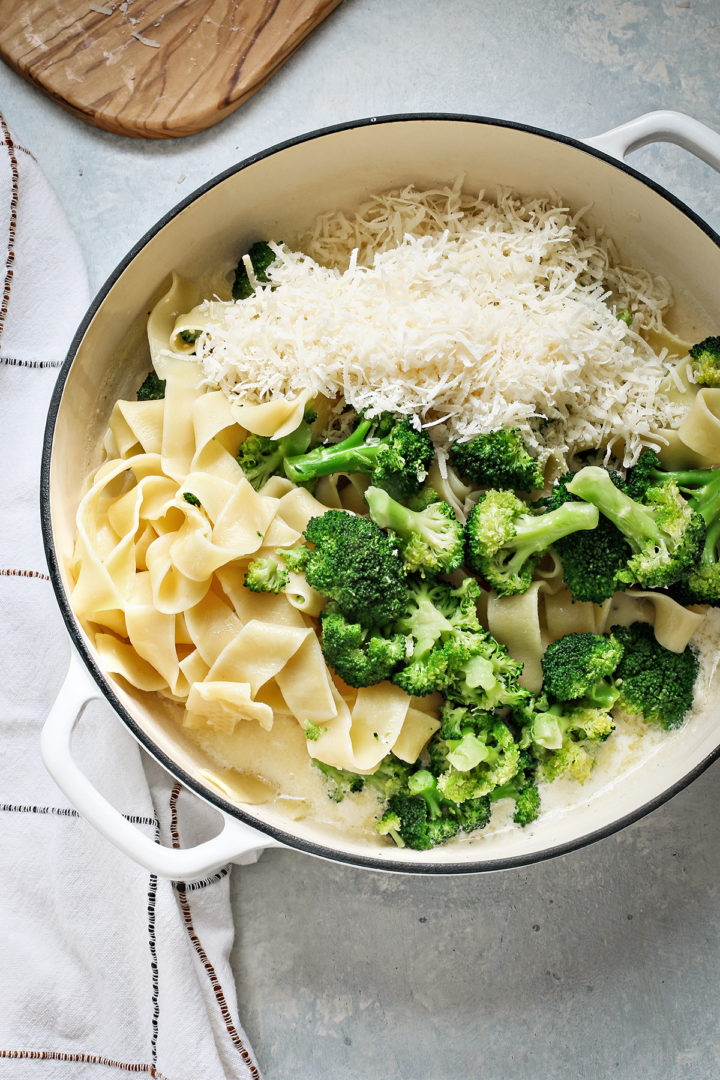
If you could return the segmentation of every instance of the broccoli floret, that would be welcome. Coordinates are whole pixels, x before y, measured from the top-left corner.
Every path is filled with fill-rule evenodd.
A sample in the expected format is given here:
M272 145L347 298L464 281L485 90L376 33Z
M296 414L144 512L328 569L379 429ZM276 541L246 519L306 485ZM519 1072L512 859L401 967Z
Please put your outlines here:
M350 436L338 443L288 457L284 464L286 475L295 483L304 484L323 476L340 473L369 475L373 484L386 490L399 499L420 491L434 456L433 444L427 432L415 430L407 419L400 419L384 414L376 419L362 418Z
M495 802L505 798L510 798L514 800L515 806L513 817L514 822L524 827L538 818L540 810L540 794L536 783L537 761L529 750L525 749L520 751L518 769L514 777L506 783L494 789L489 796L489 802Z
M447 702L443 709L441 729L433 736L428 746L430 769L438 778L438 788L445 799L457 804L490 795L495 788L507 783L516 775L520 762L520 749L509 726L490 712L471 706L456 707Z
M459 804L455 804L452 812L461 832L470 833L483 828L489 823L491 815L491 801L488 795L475 798L467 799Z
M410 695L422 696L443 688L449 661L453 647L460 647L466 642L473 642L476 635L483 633L478 620L476 602L480 592L476 582L468 577L457 590L445 582L424 580L417 575L408 579L406 608L393 625L393 631L405 635L412 643L412 652L408 662L391 679Z
M487 797L469 798L460 805L445 798L439 788L437 779L429 770L421 769L407 776L404 789L393 793L388 800L388 806L377 827L377 831L382 835L390 835L399 847L405 846L418 850L427 850L451 839L461 831L467 833L473 832L486 826L490 818L490 803Z
M349 622L340 612L330 610L323 615L321 646L326 662L343 681L352 687L363 687L376 684L388 679L406 655L406 639L398 633L387 637L372 632L358 623Z
M198 329L196 330L184 330L179 332L179 337L187 344L191 345L196 343L202 332L202 331Z
M307 719L303 725L305 736L308 741L317 741L321 734L323 729L319 726L309 719Z
M617 580L618 573L625 568L632 554L632 549L621 532L609 519L601 515L596 529L576 532L557 541L554 546L561 560L564 581L574 600L601 604L615 593L626 588L627 584ZM557 481L548 497L542 501L548 510L553 510L566 503L577 499L567 489L566 485L575 474L571 472L566 474ZM618 474L610 473L612 482L622 490L626 487Z
M364 626L383 626L391 622L404 611L407 601L406 574L404 566L387 535L370 519L357 516L347 511L331 510L309 521L304 536L314 547L308 553L305 570L308 583L320 593L336 602L341 612L350 620L359 622Z
M720 387L720 336L709 336L690 348L689 352L692 362L692 369L696 383L703 386L714 387Z
M252 433L248 434L240 445L237 457L238 462L248 480L256 491L260 491L271 476L282 471L284 462L288 456L295 455L307 449L310 444L312 432L312 421L306 418L307 415L295 430L278 440Z
M327 783L328 797L335 802L342 802L346 795L361 792L365 784L365 777L327 764L316 759L311 759L312 764L323 774Z
M492 488L531 491L542 487L544 482L543 474L537 461L531 457L526 448L518 428L498 430L477 436L469 442L453 444L450 453L450 461L462 478L471 483Z
M276 258L275 254L266 241L258 241L251 246L248 253L255 277L259 282L268 283L267 269ZM234 300L246 299L253 295L254 290L244 263L241 258L236 268L232 291L232 296Z
M706 529L704 543L698 560L681 580L673 586L671 592L675 599L684 604L708 604L720 607L720 469L673 471L665 471L657 455L650 450L642 454L630 476L631 487L641 494L654 484L671 478L689 499L690 507L702 516Z
M382 799L386 800L396 793L406 790L409 776L414 767L390 753L380 763L374 772L365 776L366 785L375 789Z
M483 495L471 511L466 524L466 561L471 570L479 574L502 596L523 593L529 588L535 567L548 549L560 538L584 529L594 529L598 523L599 515L580 503L568 502L551 511L534 515L525 503L509 491L490 490Z
M625 569L618 572L616 580L630 584L636 583L648 588L669 586L680 579L695 563L699 557L705 535L705 525L702 517L683 497L675 480L668 479L646 489L642 503L616 488L606 469L596 466L587 466L579 471L567 485L567 489L598 508L602 514L613 522L628 541L633 551Z
M552 643L548 646L542 659L543 679L543 689L554 698L563 702L588 697L595 704L604 704L608 709L617 697L617 692L612 683L607 681L612 677L622 657L622 645L611 635L600 635L589 633L571 633Z
M448 768L438 777L438 787L445 798L456 803L488 795L496 788L505 784L516 774L520 761L520 749L508 725L503 721L494 717L482 724L478 724L475 731L468 731L455 747L448 744L447 758Z
M410 510L395 500L383 489L371 486L364 492L372 519L383 529L391 530L396 540L403 560L408 571L424 574L448 573L462 565L464 556L464 529L451 506L445 501L436 501L419 511Z
M419 850L427 850L435 846L446 842L456 835L459 830L459 823L454 817L442 815L431 817L426 800L422 796L399 793L391 797L388 802L388 807L377 825L378 834L391 836L398 846Z
M271 592L276 594L283 590L289 583L289 574L274 557L267 556L256 559L249 563L244 579L245 586L253 592Z
M446 669L441 690L453 702L483 710L502 708L520 709L526 706L533 696L517 682L524 666L510 656L506 647L498 642L488 631L482 630L471 638L445 646L448 656Z
M547 699L544 695L537 699L532 723L530 727L530 739L534 745L552 751L563 750L569 736L576 740L587 740L593 742L604 742L616 727L608 708L594 707L580 701L547 703Z
M597 745L605 740L614 730L614 721L607 708L594 707L583 702L556 702L549 705L547 696L543 694L535 702L521 742L531 744L533 753L538 761L540 774L544 780L550 781L567 774L582 784L590 777L594 763L594 753Z
M299 545L295 547L286 549L277 549L276 554L283 562L289 571L302 572L305 568L310 552L306 545Z
M136 395L138 401L165 399L166 381L159 378L153 369L148 374L143 382L138 389Z
M680 653L672 652L659 644L650 625L637 622L628 627L613 627L611 631L624 648L623 657L616 671L620 693L619 704L628 714L641 715L646 722L655 723L666 729L679 727L693 704L695 685L699 669L699 659L693 648L688 646Z

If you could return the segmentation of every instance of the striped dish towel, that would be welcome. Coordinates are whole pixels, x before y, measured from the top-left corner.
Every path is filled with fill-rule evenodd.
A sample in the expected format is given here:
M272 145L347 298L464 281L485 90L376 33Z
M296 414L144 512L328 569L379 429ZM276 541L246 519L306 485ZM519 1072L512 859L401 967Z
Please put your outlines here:
M137 867L98 836L67 803L45 771L39 755L39 730L68 668L69 645L46 570L39 528L38 483L44 422L58 367L89 299L82 255L60 206L31 153L14 140L0 114L0 453L3 464L0 593L2 644L0 664L0 1078L102 1080L140 1073L163 1080L259 1080L260 1072L236 1014L237 1001L229 958L233 937L227 867L203 881L170 884ZM209 834L206 809L144 757L125 728L104 703L96 703L87 710L75 739L77 759L103 793L141 829L167 842L192 843Z

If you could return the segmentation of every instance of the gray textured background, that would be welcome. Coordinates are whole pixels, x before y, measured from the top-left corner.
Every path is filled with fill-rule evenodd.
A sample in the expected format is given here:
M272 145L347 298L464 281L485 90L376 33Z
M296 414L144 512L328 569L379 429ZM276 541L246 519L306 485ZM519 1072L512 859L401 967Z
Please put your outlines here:
M715 1080L720 1074L720 894L720 836L715 811L718 764L672 802L617 836L549 863L492 876L451 879L403 879L338 867L289 852L270 852L256 865L233 872L237 938L234 959L242 1017L267 1080L362 1080L383 1076L406 1080L519 1080L531 1076L552 1080L613 1077L619 1080ZM67 210L86 253L93 288L98 286L132 243L169 207L210 176L256 150L318 126L368 115L419 110L468 112L513 119L585 138L654 108L678 108L720 129L720 4L715 0L597 0L593 3L560 3L553 0L347 0L257 96L219 126L198 136L170 142L133 141L98 132L60 110L5 68L0 68L0 102L12 129L35 152ZM660 146L634 154L632 162L676 193L719 229L718 175L674 146Z

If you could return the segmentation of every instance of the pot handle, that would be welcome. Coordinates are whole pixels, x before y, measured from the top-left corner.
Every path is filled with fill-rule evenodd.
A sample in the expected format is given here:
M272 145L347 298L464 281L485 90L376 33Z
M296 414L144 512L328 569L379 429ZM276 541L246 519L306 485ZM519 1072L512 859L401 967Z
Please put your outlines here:
M46 767L64 794L97 831L137 863L159 876L183 881L201 878L231 861L246 864L255 862L264 849L280 845L274 840L222 812L224 823L221 832L210 840L193 847L184 849L169 848L159 844L143 833L108 802L79 768L72 755L72 733L85 707L92 700L103 696L72 649L70 666L65 680L45 722L41 736L41 754Z
M647 113L595 137L583 140L589 145L622 160L631 152L653 142L672 142L691 152L716 170L720 172L720 134L703 123L681 112L669 110L659 110Z

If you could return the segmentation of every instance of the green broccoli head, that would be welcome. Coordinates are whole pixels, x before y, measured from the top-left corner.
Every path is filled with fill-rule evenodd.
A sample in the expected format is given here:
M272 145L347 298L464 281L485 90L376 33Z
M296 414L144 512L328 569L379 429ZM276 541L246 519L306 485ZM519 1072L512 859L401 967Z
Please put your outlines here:
M381 488L370 486L364 494L373 520L382 528L392 531L407 569L411 573L418 572L422 575L448 573L462 566L464 556L464 529L451 506L445 501L434 501L421 510L415 511L408 509Z
M679 653L672 652L659 644L649 624L637 622L628 627L612 627L612 633L624 648L623 657L616 671L620 693L619 703L627 713L641 716L646 722L655 723L666 729L679 727L693 706L695 686L699 669L698 655L690 645Z
M335 601L348 620L359 622L364 626L383 626L391 622L402 613L407 602L406 573L402 561L385 533L372 520L344 511L331 510L309 521L304 536L314 548L308 553L305 571L308 583L323 595Z
M615 593L626 588L626 584L618 581L617 577L620 571L624 570L632 554L632 550L622 533L609 519L601 515L596 529L575 532L556 541L554 546L561 560L564 581L574 600L601 604ZM548 497L542 501L548 510L553 510L567 502L576 501L577 497L568 492L566 486L572 479L575 473L569 472L557 481ZM612 482L623 491L624 484L619 474L611 473Z
M520 751L518 769L514 776L504 784L494 789L489 796L489 802L495 802L508 797L513 800L515 804L513 819L515 823L524 827L538 818L540 810L540 796L536 781L537 767L537 762L530 750L524 749Z
M714 606L720 606L720 469L702 469L670 472L663 469L659 458L651 451L645 451L630 475L631 489L634 495L637 489L641 497L651 487L672 480L689 500L689 505L703 520L706 528L704 541L699 558L671 588L671 595L682 604L708 604Z
M305 569L310 552L307 546L300 544L293 548L281 549L276 549L276 554L283 562L288 571L301 572Z
M284 464L286 475L295 483L304 484L323 476L339 473L370 475L372 484L388 491L396 498L406 498L421 490L434 456L433 444L427 431L417 431L406 418L396 418L387 413L375 418L362 417L352 434L337 444L316 448L308 453L299 453L295 456L288 456Z
M450 840L459 832L471 833L486 826L490 819L490 803L486 797L468 799L459 805L445 798L439 788L437 778L426 768L409 773L403 790L395 792L389 798L386 810L377 827L379 834L391 836L399 846L406 846L416 850L426 850Z
M624 490L634 499L642 500L648 488L652 487L665 476L660 458L655 451L647 449L641 453L636 463L628 472Z
M568 701L581 698L593 693L598 683L612 677L622 657L622 645L611 635L600 635L589 633L571 633L548 645L542 660L543 677L543 689L558 701Z
M269 592L277 594L289 585L289 577L288 573L277 560L269 556L259 558L250 562L244 577L244 585L253 592Z
M143 382L138 389L136 395L138 401L165 399L166 380L161 380L153 369L148 374Z
M663 588L674 584L698 561L705 536L705 524L702 517L683 497L675 480L669 479L646 489L642 503L615 487L606 469L596 466L587 466L579 471L567 485L568 490L598 508L602 514L613 522L626 538L633 552L625 569L617 573L617 580L627 584L639 584L648 588Z
M398 846L419 850L427 850L446 842L456 835L459 830L459 823L454 817L441 815L432 818L426 801L422 796L401 793L393 795L389 800L387 808L376 827L379 834L390 836Z
M535 568L546 551L561 538L580 530L595 529L600 515L590 512L579 502L568 502L549 512L534 515L526 504L509 491L488 490L471 510L466 525L466 560L469 568L483 577L499 596L513 595L525 592L530 586Z
M518 770L520 759L520 749L508 725L500 719L492 718L485 727L464 735L456 747L448 745L447 758L448 768L438 777L438 787L443 796L452 802L461 803L468 799L478 798L490 794L495 788L508 782Z
M260 491L271 476L283 471L283 463L288 456L299 453L307 449L310 443L312 431L311 421L304 418L298 427L287 435L277 440L252 433L246 435L238 451L237 460L246 477L256 491Z
M372 632L358 623L349 622L339 611L327 610L323 615L321 646L326 662L343 681L352 687L363 687L376 684L388 679L406 655L406 639L398 633L387 637Z
M406 664L392 676L392 681L408 694L422 696L444 688L449 664L456 650L460 649L465 657L469 656L468 647L475 643L476 635L484 636L478 619L476 601L480 591L475 581L467 577L457 589L448 583L412 575L408 580L406 607L393 626L393 631L404 635L411 643L411 654Z
M389 799L392 795L407 790L408 778L414 767L390 753L380 763L374 772L365 776L366 785L374 789L383 800Z
M269 281L267 271L269 267L275 260L275 254L267 242L259 241L251 246L248 253L255 277L259 281L265 283ZM236 267L232 291L233 300L241 300L246 299L253 295L254 290L242 257Z
M316 759L311 759L311 763L322 773L327 784L328 797L335 802L342 802L347 795L357 793L363 790L365 783L365 777L359 774L329 765Z
M445 647L447 666L441 690L451 702L482 710L488 710L504 708L521 709L527 705L533 696L518 684L523 665L510 656L506 647L497 641L488 631L483 631L458 642L449 642Z
M469 442L453 444L450 453L451 463L463 479L479 486L526 491L542 488L544 481L543 474L537 461L531 457L526 448L518 428L498 430L477 436Z
M529 748L537 761L540 776L548 781L567 775L583 784L591 775L597 748L614 730L615 724L610 712L611 702L604 706L595 706L586 697L577 701L549 703L544 693L535 700L531 710L526 714L524 731L521 742Z
M697 384L710 387L720 387L720 336L709 336L690 348L689 353L691 359L693 375Z
M712 551L713 561L709 562L702 561L669 590L671 596L679 603L686 606L693 605L701 605L720 606L720 561L718 557L718 545L716 539L712 547L703 549ZM710 530L707 537L710 538Z

